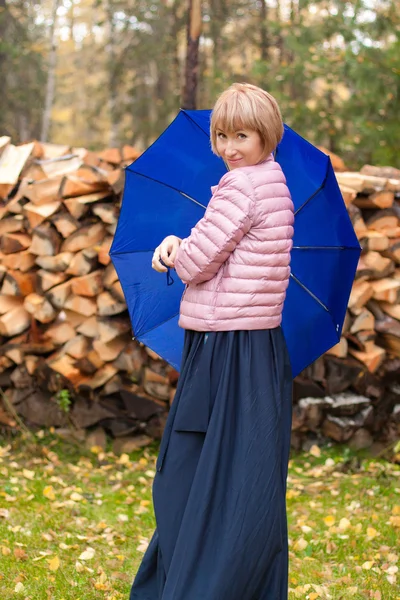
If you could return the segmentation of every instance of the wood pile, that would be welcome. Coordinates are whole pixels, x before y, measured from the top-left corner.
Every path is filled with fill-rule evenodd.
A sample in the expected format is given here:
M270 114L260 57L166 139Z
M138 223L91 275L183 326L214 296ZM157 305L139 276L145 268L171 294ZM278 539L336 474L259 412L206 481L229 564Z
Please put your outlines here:
M161 435L167 411L175 391L177 373L152 352L132 340L130 324L122 290L108 254L117 221L124 178L123 168L140 154L131 146L96 152L35 142L15 147L7 137L0 138L0 389L0 423L12 426L16 414L32 426L62 428L71 423L78 429L101 426L115 437L144 434L146 440ZM400 170L365 166L360 173L347 172L341 162L337 167L337 177L355 229L363 249L340 343L296 379L293 430L295 444L301 444L308 432L343 441L360 437L394 439L400 432Z
M324 356L303 372L296 382L295 390L296 400L293 428L298 434L307 430L320 431L327 436L341 442L350 440L355 434L356 444L371 444L374 437L390 440L400 439L400 170L389 167L374 167L366 164L359 173L345 171L338 162L336 175L351 219L362 249L340 342Z

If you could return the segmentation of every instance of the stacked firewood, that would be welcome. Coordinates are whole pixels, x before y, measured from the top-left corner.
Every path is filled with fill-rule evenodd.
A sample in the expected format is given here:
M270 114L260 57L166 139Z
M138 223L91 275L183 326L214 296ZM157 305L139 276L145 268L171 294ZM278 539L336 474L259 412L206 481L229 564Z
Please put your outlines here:
M61 426L69 418L79 427L87 427L105 419L114 435L145 429L159 435L162 424L154 424L153 416L164 413L171 395L170 383L177 375L149 350L145 350L132 340L131 327L122 290L109 256L109 250L116 227L124 175L122 168L140 155L134 148L111 149L97 154L85 150L35 143L13 148L7 140L0 158L0 340L0 383L18 413L34 424ZM72 400L67 415L62 413L60 394ZM8 422L4 405L0 412L0 421Z
M78 429L100 425L115 437L143 433L146 439L160 436L168 408L174 394L178 374L150 350L133 341L123 293L108 253L117 223L124 178L123 168L140 154L133 148L112 149L99 153L35 142L16 147L11 145L9 138L0 138L0 389L0 423L13 424L13 414L21 416L30 425L61 428L71 422ZM363 249L340 343L296 378L293 429L295 441L300 442L308 432L343 441L365 432L363 437L392 439L399 434L400 390L397 382L400 374L400 170L364 167L360 173L349 173L339 166L337 176L355 229Z
M359 173L344 171L339 165L336 175L351 219L362 249L355 280L352 290L340 342L302 374L296 381L298 403L295 407L294 429L301 432L307 429L322 430L328 436L338 441L347 441L358 431L361 446L364 439L367 446L372 437L400 439L400 215L400 170L389 167L374 167L366 164Z

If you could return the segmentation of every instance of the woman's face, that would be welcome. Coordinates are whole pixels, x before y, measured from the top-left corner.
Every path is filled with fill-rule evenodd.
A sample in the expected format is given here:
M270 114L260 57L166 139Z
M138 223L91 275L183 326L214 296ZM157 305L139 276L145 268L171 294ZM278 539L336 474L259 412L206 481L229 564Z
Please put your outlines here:
M263 157L264 149L262 141L258 132L253 130L243 129L232 132L226 132L217 128L216 145L217 151L231 170L240 167L255 165L261 161Z

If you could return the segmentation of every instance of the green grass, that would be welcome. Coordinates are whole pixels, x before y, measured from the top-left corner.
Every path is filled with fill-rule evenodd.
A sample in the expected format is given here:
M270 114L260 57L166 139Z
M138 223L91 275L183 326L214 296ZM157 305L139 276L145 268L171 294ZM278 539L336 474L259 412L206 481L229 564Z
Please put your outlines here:
M110 452L89 452L48 435L35 444L18 439L9 446L4 440L0 447L0 599L45 600L110 600L127 599L132 579L154 528L154 519L151 500L151 486L155 471L156 445L130 456L116 457ZM351 453L345 448L337 447L329 450L294 455L291 459L287 501L289 526L290 558L289 598L345 600L349 599L400 600L398 567L400 551L400 468L395 465Z

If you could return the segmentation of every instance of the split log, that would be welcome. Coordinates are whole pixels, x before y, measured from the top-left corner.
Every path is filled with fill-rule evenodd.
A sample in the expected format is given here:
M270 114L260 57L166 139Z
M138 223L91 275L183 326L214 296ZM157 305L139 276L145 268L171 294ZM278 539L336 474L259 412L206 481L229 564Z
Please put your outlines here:
M62 272L67 271L67 269L74 257L74 254L70 252L64 252L53 256L40 256L36 258L36 264L42 268L47 271L56 272Z
M380 300L386 302L390 304L396 304L400 302L400 280L385 278L380 280L372 282L371 284L374 290L373 297L376 300Z
M97 300L98 314L101 316L110 316L120 314L126 310L126 304L123 302L117 302L113 296L107 291L105 291L98 295Z
M101 270L97 270L90 273L81 277L77 277L72 280L72 290L73 294L80 296L95 297L103 291L103 275Z
M0 236L0 250L5 254L9 254L23 251L30 247L32 241L30 236L28 234L20 233L5 233Z
M38 162L48 177L51 178L63 176L69 173L73 173L77 171L81 165L82 161L80 157L72 154L69 154L61 156L46 160L40 161Z
M368 232L368 229L364 220L361 213L361 210L353 204L348 205L348 212L355 232L358 238L362 238L364 233Z
M0 260L3 266L9 270L18 270L24 273L30 271L35 264L36 256L37 255L31 254L29 250L23 251L12 254L4 255L0 256Z
M102 241L105 235L104 225L100 223L98 223L91 225L82 227L63 242L61 249L63 251L77 252L80 250L86 249Z
M111 191L103 191L89 194L75 198L65 199L63 201L64 204L73 217L80 219L88 210L90 204L103 200L111 196Z
M372 297L373 293L373 288L371 284L367 281L355 281L353 285L348 304L350 309L362 308L368 301Z
M85 336L92 338L96 338L98 335L98 320L96 316L93 316L89 318L84 320L81 325L77 326L77 332Z
M30 314L37 320L42 323L49 323L54 320L56 316L56 312L53 307L50 303L46 298L35 293L27 295L24 301L24 307L26 311Z
M112 263L110 263L103 271L103 282L104 286L106 289L110 289L113 284L117 281L118 281L118 276L116 271Z
M7 313L12 310L23 305L24 300L21 296L16 296L0 295L0 315Z
M71 293L71 280L69 280L56 286L51 288L50 290L46 292L46 296L50 301L54 307L59 309L63 308L67 300Z
M363 307L359 309L355 309L354 313L355 313L356 317L353 322L350 328L350 333L354 334L360 331L374 329L375 321L374 316L367 308Z
M398 226L399 222L398 216L393 208L389 208L387 209L379 210L368 219L366 223L367 227L376 231L381 231L383 232L389 228L394 228Z
M118 165L120 164L122 160L122 156L120 150L117 148L110 148L98 153L99 158L103 161L107 162L114 165Z
M60 200L60 194L59 192L62 178L60 177L51 178L33 182L23 181L21 185L23 195L32 203L37 206L46 205Z
M7 218L0 220L0 236L9 233L14 233L22 231L24 228L24 222L23 218L19 215Z
M111 261L110 255L109 254L113 238L113 237L109 236L105 238L100 246L95 246L98 250L98 261L103 265L109 265Z
M56 215L52 218L52 222L56 229L61 234L63 238L68 238L72 234L79 228L79 223L70 213L64 212Z
M35 290L36 277L36 273L23 273L17 270L13 271L11 269L4 278L3 283L1 290L1 294L7 295L22 296L26 296L31 293Z
M382 348L374 345L372 349L371 348L366 352L362 352L349 348L349 353L351 354L366 366L371 373L375 373L382 363L386 355L386 351Z
M114 193L118 195L123 191L125 179L125 173L123 169L116 169L111 171L107 175L107 180Z
M400 322L400 304L390 304L386 302L380 302L379 304L381 309L387 314L393 318L399 320Z
M377 177L359 173L357 172L346 172L342 173L336 173L336 178L340 185L344 185L351 188L359 193L368 194L387 189L388 178L382 177Z
M96 301L92 298L81 296L71 294L64 304L65 308L73 311L83 315L89 317L96 314L97 308Z
M127 344L130 340L130 337L126 335L123 335L113 339L109 342L105 343L99 340L93 340L93 347L94 349L104 361L109 362L114 361L117 357L124 349Z
M63 203L73 218L78 220L82 218L89 210L89 206L83 203L79 203L77 198L73 198L62 201Z
M42 294L54 287L66 281L67 277L66 273L59 272L57 273L49 272L43 269L42 269L37 272L37 285L38 289Z
M72 339L67 342L62 348L62 352L64 352L73 358L78 359L82 359L88 354L90 346L89 345L89 340L85 337L81 335L77 335Z
M23 332L29 327L31 320L30 316L23 306L19 306L2 315L0 318L0 334L5 336L12 337L17 335Z
M400 169L395 169L397 168L388 166L386 167L379 167L366 164L361 168L360 172L362 175L366 175L398 180L400 185Z
M357 268L356 276L357 280L362 279L380 279L386 277L395 271L395 266L392 260L386 257L383 257L380 253L372 251L362 255L361 254Z
M87 320L87 317L74 311L66 309L62 309L59 314L59 319L63 321L67 322L75 329L79 327L83 323Z
M348 343L346 338L342 336L339 342L339 343L334 346L325 353L332 356L340 357L338 358L344 358L347 356L348 350Z
M26 204L23 208L23 212L26 216L28 220L30 228L33 229L39 226L51 216L59 209L61 203L58 201L54 201L56 202L52 202L40 205L36 205L32 203Z
M97 263L97 254L95 249L91 248L88 248L76 253L71 261L69 266L66 270L67 273L73 275L78 276L82 276L86 275L92 271L96 267Z
M107 381L111 379L118 371L110 364L106 364L96 371L94 375L90 377L86 377L80 384L80 386L88 387L93 390L105 385Z
M33 232L32 239L32 243L30 247L30 252L39 256L53 256L59 253L61 241L59 236L56 230L48 224L49 225L42 225L36 228Z
M98 319L98 338L101 342L106 343L125 333L130 331L131 327L129 320L130 319L114 317L116 318L105 318L103 317Z
M65 354L48 361L48 367L60 374L66 379L70 381L74 386L78 386L84 379L84 376L76 366L75 367L74 360L69 355Z
M116 206L110 203L98 203L93 207L92 212L101 219L102 222L108 224L115 224L117 221L117 213Z
M376 231L372 230L366 230L362 235L359 241L361 245L365 250L370 251L374 251L381 252L387 250L389 247L390 242L388 237L381 232Z
M105 362L95 350L91 349L85 356L79 359L75 362L75 366L85 375L92 375L95 373L105 365Z
M102 180L92 181L88 181L76 175L70 175L64 177L60 187L60 193L63 198L77 197L101 191L108 187L107 181Z
M367 196L358 195L354 200L354 204L358 207L362 209L366 208L367 209L372 208L384 209L392 207L394 200L394 191L382 191L371 194Z
M69 323L57 321L45 330L45 338L52 341L56 346L61 346L76 336L75 331Z
M393 260L396 264L400 264L400 237L399 237L390 242L388 248L383 252L384 256L388 257Z

